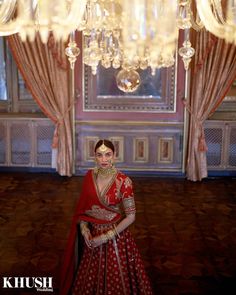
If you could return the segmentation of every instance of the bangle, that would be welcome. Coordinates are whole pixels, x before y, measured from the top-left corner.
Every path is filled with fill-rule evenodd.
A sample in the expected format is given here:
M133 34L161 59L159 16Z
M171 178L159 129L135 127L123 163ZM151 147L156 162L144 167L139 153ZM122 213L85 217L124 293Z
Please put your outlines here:
M109 230L106 234L108 240L110 240L114 238L116 234L114 230Z
M100 237L103 243L106 243L108 240L107 236L105 234L101 234Z

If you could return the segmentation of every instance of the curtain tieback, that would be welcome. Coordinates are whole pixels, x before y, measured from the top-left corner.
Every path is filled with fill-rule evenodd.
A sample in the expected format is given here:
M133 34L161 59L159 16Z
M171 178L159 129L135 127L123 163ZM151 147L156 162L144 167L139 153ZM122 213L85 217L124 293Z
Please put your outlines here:
M201 132L200 136L198 140L198 151L203 152L207 152L208 148L206 143L204 131L202 123L200 123L201 125Z
M61 124L67 115L68 115L74 104L74 100L67 109L61 117L56 120L55 125L54 133L52 143L52 148L56 148L58 147L59 137L59 128Z
M200 130L200 135L198 139L198 151L203 152L207 152L208 148L206 143L204 131L203 124L202 120L199 120L195 114L193 112L188 102L187 102L184 98L183 103L187 110L191 115L194 122L198 127Z

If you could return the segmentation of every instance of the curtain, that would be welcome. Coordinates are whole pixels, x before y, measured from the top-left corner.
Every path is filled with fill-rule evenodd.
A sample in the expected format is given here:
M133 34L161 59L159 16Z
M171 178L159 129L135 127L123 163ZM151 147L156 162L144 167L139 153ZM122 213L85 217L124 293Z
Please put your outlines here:
M51 35L47 44L43 44L38 34L34 42L22 42L19 36L16 34L8 37L9 44L17 65L25 81L27 87L45 115L51 119L55 125L55 129L52 147L53 147L53 151L56 151L56 169L60 175L71 176L73 169L72 133L72 118L71 111L73 107L73 102L69 92L69 67L65 53L65 45L61 42L56 43Z
M190 117L188 143L186 171L188 180L199 181L206 177L207 177L207 165L206 156L207 148L204 133L203 123L212 114L213 114L224 98L235 78L236 74L236 46L227 43L223 40L215 37L204 29L196 35L196 48L195 61L193 71L190 98L189 102L185 102L185 106L189 112Z

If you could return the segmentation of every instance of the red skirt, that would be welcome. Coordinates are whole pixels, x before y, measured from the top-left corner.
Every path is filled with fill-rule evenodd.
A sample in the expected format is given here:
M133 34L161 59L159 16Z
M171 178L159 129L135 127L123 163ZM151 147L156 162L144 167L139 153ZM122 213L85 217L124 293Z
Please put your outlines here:
M124 295L153 295L149 280L146 274L142 260L136 244L129 231L126 229L115 240L110 240L106 243L98 247L91 249L89 249L84 242L84 250L78 270L73 287L73 295ZM98 235L111 229L112 225L94 225L91 231L93 236Z

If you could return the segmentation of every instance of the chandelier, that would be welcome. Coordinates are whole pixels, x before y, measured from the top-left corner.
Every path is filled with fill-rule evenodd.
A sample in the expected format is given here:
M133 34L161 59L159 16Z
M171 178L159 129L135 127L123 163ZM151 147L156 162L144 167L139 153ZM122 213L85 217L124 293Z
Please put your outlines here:
M67 39L69 34L76 29L79 25L84 13L87 0L81 0L79 1L73 0L5 0L0 0L0 35L10 35L18 32L24 42L28 36L30 41L33 41L37 31L41 35L42 42L46 43L50 32L52 31L56 39Z
M37 32L41 35L42 42L46 43L51 32L57 40L67 40L68 36L71 36L69 44L66 50L72 69L79 53L74 37L74 31L81 31L83 35L83 62L92 68L92 73L96 74L99 63L105 68L121 69L117 77L117 85L122 91L131 92L136 90L140 82L140 78L137 71L139 69L143 70L149 67L154 75L157 68L173 66L178 45L179 30L185 30L185 39L182 46L178 51L183 60L185 69L188 70L190 61L195 51L190 42L189 33L191 29L200 30L204 27L219 38L224 38L227 42L236 43L236 0L230 0L131 0L12 0L0 0L0 35L4 36L19 33L24 42L27 38L32 42Z

